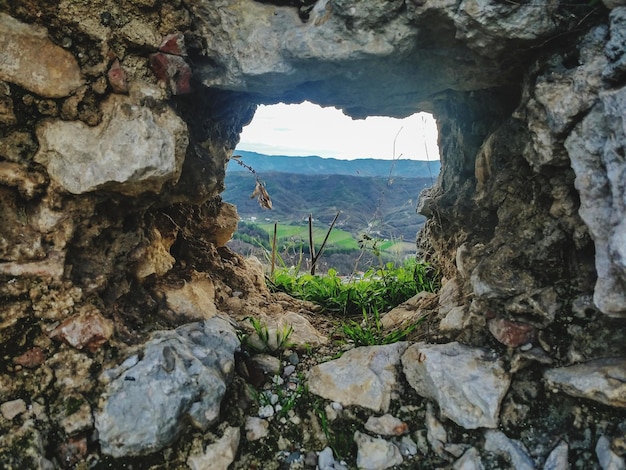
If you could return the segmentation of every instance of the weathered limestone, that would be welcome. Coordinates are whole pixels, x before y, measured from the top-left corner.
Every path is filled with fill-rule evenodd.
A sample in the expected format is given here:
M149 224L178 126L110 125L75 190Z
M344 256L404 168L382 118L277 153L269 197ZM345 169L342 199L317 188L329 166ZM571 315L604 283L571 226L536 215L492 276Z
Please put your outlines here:
M147 454L158 450L171 443L182 429L186 416L194 426L204 430L218 419L221 400L234 369L234 351L240 345L232 325L222 319L215 317L203 323L193 323L174 330L155 333L144 349L142 358L133 355L117 368L105 372L103 377L110 382L104 395L102 408L97 415L95 424L103 452L116 457Z
M565 367L549 369L543 374L548 385L573 396L591 399L610 406L626 408L626 358L610 358L596 360Z
M340 403L345 406L354 405L362 406L377 411L387 411L390 405L391 393L397 386L398 375L396 370L398 366L400 357L408 345L405 341L389 345L379 346L361 347L350 350L345 353L338 359L319 364L311 369L307 379L310 392L323 397Z
M402 356L402 367L408 382L420 395L437 400L442 414L468 429L483 427L493 428L497 426L500 404L509 387L510 379L497 356L492 356L484 350L471 348L455 342L450 344L433 345L418 343L410 346Z
M102 104L103 122L94 128L80 122L47 121L38 126L37 135L41 148L34 159L45 165L51 178L67 191L75 195L100 189L116 191L129 195L137 195L147 191L159 192L166 183L175 183L179 178L188 141L187 126L170 108L151 109L135 99L120 95L113 95Z
M239 444L240 434L240 428L230 427L224 431L223 437L216 442L207 446L203 454L194 455L190 455L187 460L187 464L191 470L204 470L209 468L217 470L227 470L235 458Z
M84 83L78 64L72 54L53 43L49 38L45 29L31 25L24 24L4 13L0 13L0 48L3 52L3 57L0 61L0 80L18 84L28 90L43 96L53 98L66 97ZM38 60L31 59L36 56Z
M397 446L392 443L380 438L375 438L363 433L357 431L354 436L354 441L358 447L356 464L359 469L368 470L381 470L401 464L403 460L401 453Z

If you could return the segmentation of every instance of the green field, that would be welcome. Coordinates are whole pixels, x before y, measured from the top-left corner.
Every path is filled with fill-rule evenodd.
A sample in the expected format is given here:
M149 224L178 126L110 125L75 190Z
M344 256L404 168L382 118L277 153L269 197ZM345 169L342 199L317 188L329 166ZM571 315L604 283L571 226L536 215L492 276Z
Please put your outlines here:
M309 242L308 225L294 225L278 224L277 229L277 242L280 244L299 245L308 246ZM335 228L331 232L327 244L327 249L331 248L345 250L360 250L359 245L350 232ZM327 232L327 228L314 227L313 232L313 237L316 249L319 249ZM267 233L269 241L273 236L274 224L268 223L257 224L257 226Z

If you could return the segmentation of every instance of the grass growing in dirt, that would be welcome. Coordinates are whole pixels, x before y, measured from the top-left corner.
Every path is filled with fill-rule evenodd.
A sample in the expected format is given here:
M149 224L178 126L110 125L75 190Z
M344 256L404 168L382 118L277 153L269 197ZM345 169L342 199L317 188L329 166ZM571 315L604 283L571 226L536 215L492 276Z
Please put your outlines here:
M345 280L338 276L336 271L330 269L327 275L321 276L295 273L292 269L283 268L276 271L268 283L272 290L284 292L296 298L313 302L322 306L327 313L348 317L379 315L386 312L422 291L434 292L439 284L437 273L427 264L419 263L415 260L409 260L397 268L391 263L379 268L371 268L361 276Z

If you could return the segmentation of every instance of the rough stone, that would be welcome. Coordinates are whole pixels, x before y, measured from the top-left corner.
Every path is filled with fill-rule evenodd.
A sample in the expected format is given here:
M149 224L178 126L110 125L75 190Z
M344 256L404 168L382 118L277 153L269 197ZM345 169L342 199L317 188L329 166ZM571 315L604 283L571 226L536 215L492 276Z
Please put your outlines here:
M61 340L75 348L80 349L86 348L92 352L98 349L109 340L113 333L113 323L109 320L103 317L96 309L89 311L82 311L81 313L66 320L53 330L50 334L50 338Z
M46 167L51 178L67 191L74 194L80 194L100 189L116 191L128 195L136 195L146 191L159 192L166 183L175 183L179 178L188 141L186 124L168 107L155 109L142 105L131 97L120 95L111 95L102 105L103 121L97 127L90 127L81 122L47 121L38 126L37 132L40 148L34 159Z
M115 59L111 65L107 73L108 81L112 89L116 93L127 94L129 90L126 73L120 63L118 59Z
M489 330L494 337L501 343L510 347L519 347L526 344L531 343L535 340L536 335L536 331L535 327L526 323L512 321L502 318L496 318L489 320L488 325Z
M170 249L175 240L172 238L164 238L156 228L152 230L149 244L141 249L137 254L138 261L135 266L134 272L136 276L140 281L154 274L161 276L165 275L175 265L175 259L170 253ZM186 298L187 291L180 294ZM177 297L175 293L170 296ZM178 307L173 299L172 302ZM186 307L181 307L184 311ZM187 290L184 285L183 289ZM193 296L193 293L188 294Z
M31 171L26 171L23 166L15 163L7 162L0 162L0 184L17 188L20 194L27 199L32 199L42 193L47 183L46 177L40 173Z
M294 312L288 312L275 318L265 315L260 315L256 318L264 328L267 328L268 339L267 343L260 338L258 332L252 332L248 339L248 344L257 351L275 351L279 348L279 343L284 340L292 347L302 348L307 347L317 347L327 343L328 338L315 329L315 327L303 316ZM286 333L291 330L291 333L285 338Z
M603 470L622 470L626 469L626 463L623 458L616 454L611 448L610 442L606 436L601 436L598 440L595 449L599 464Z
M454 342L446 344L434 345L419 343L410 346L402 356L403 371L409 383L420 395L437 400L442 414L467 429L474 429L480 427L497 427L501 402L510 385L510 379L498 358L483 350L466 346Z
M453 470L484 470L484 467L478 451L475 447L471 447L456 461L454 463L452 467Z
M568 455L569 457L569 447L566 441L560 441L549 454L543 466L543 470L566 470L570 469Z
M408 432L409 432L408 424L390 414L385 414L379 417L370 416L365 424L365 429L376 434L386 436L399 436Z
M399 449L395 444L380 438L374 438L358 431L354 434L354 441L357 446L357 459L356 464L359 469L368 470L380 470L392 467L402 463L403 459Z
M381 325L386 329L401 328L418 322L424 318L435 306L435 302L437 298L436 294L425 292L421 292L410 299L389 311L381 317Z
M3 59L0 63L0 80L14 83L36 94L51 98L58 98L68 96L83 84L79 66L71 53L56 45L49 38L45 28L24 24L4 13L0 13L0 48L3 52Z
M218 313L215 304L215 287L211 279L204 275L194 272L190 281L179 288L163 287L162 291L165 295L167 305L170 310L173 311L175 316L182 316L196 321L209 319Z
M581 217L585 222L594 240L596 251L595 263L598 276L594 292L594 303L602 312L614 316L622 316L626 314L626 239L624 235L626 215L626 195L620 182L623 175L622 157L626 140L626 131L624 127L624 114L626 110L626 87L617 90L600 93L600 100L574 129L565 141L565 145L571 160L571 164L576 174L575 186L580 195L581 202L579 212Z
M485 433L485 450L505 457L510 462L511 466L517 470L534 470L535 466L527 451L522 444L517 441L510 439L502 432L494 430L487 430Z
M432 404L428 402L426 413L425 422L427 433L426 438L432 450L440 457L444 457L444 446L448 441L447 432L441 423L435 416L433 409Z
M622 408L626 408L626 358L609 358L589 361L581 364L545 370L544 377L548 386L562 391L573 396L594 400L607 405Z
M204 470L208 469L223 470L227 470L235 458L239 444L240 436L240 429L235 427L228 427L224 432L223 437L216 442L207 446L203 454L197 455L190 455L187 460L187 464L191 470Z
M373 410L386 412L389 408L392 392L397 386L398 376L397 369L401 355L406 349L409 343L399 342L390 345L361 347L350 350L345 353L338 359L326 362L313 367L309 372L307 381L310 392L323 397L340 403L344 406L356 405L368 408Z
M17 399L0 404L0 414L6 419L10 421L21 414L26 412L26 403L21 399Z
M45 352L42 348L38 347L34 347L20 355L13 358L13 363L20 366L28 368L35 368L44 363L47 356Z
M263 438L268 435L269 429L269 422L264 419L252 416L246 418L245 428L246 432L246 440L252 442Z
M181 430L186 416L194 426L204 430L219 418L220 403L234 369L234 351L240 344L231 324L217 316L204 322L186 325L171 331L156 332L144 347L142 359L127 360L117 368L103 372L103 378L110 381L102 400L103 404L95 419L102 450L106 454L116 457L147 454L160 449L172 442Z

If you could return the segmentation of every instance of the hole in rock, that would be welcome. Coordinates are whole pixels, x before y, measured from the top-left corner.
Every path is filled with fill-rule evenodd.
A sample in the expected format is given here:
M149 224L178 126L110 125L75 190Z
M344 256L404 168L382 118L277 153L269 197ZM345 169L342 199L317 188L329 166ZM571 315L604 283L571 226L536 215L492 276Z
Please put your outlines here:
M310 270L309 216L312 220L315 252L319 252L323 241L335 217L339 214L323 251L316 263L316 273L325 273L330 267L345 277L380 263L401 264L405 259L416 256L415 238L426 219L415 211L420 192L434 184L440 168L436 121L429 113L417 113L403 119L375 116L354 120L338 109L305 102L297 105L284 103L259 107L252 121L244 128L237 148L227 170L223 199L236 205L241 219L238 230L230 244L231 248L245 255L255 255L265 260L264 253L271 252L275 223L277 232L276 256L288 266L300 265L303 272ZM258 180L262 183L271 199L272 210L263 209L255 197L250 198Z

